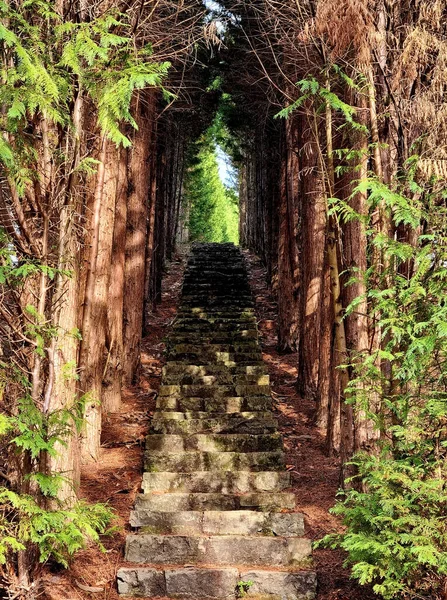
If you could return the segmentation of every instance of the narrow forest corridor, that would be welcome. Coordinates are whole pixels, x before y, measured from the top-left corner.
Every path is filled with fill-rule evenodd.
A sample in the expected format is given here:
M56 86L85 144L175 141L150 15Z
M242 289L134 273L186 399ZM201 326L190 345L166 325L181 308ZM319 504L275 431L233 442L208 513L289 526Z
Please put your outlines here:
M81 495L92 502L108 502L116 510L120 532L111 539L105 538L106 556L94 548L81 552L66 573L57 576L47 574L46 597L50 600L66 600L69 596L90 600L93 595L80 587L103 589L109 600L120 600L118 589L145 591L146 597L166 600L166 596L152 595L166 589L162 571L173 569L174 565L142 565L123 561L127 537L139 533L161 534L158 527L184 535L198 535L197 527L202 530L204 521L196 519L205 513L205 507L185 510L172 506L177 511L161 515L161 510L152 510L145 506L141 490L150 488L150 484L142 483L147 435L165 430L173 433L183 427L202 426L200 420L181 418L193 416L190 410L184 415L176 411L160 411L158 405L167 401L165 396L159 396L167 361L175 351L171 342L174 324L189 313L181 305L183 279L190 250L187 246L180 248L163 281L162 301L150 324L151 335L143 340L141 372L137 384L124 391L122 412L110 415L104 425L101 461L84 469ZM296 353L278 354L276 329L277 303L266 283L266 270L256 256L245 251L243 255L251 291L251 307L261 340L256 358L271 378L271 411L264 411L264 422L270 432L277 428L284 441L284 458L274 466L288 471L273 471L274 481L261 480L257 485L270 489L280 479L283 485L288 484L289 502L296 504L296 508L278 512L278 516L289 513L295 514L299 526L304 515L305 537L316 540L339 527L338 520L329 514L339 483L339 460L327 458L323 438L313 422L314 405L296 392ZM350 579L349 570L342 567L343 555L326 550L315 550L313 554L313 566L306 565L309 578L291 579L291 584L312 593L313 585L312 571L318 575L317 600L372 600L376 597ZM230 572L230 576L221 583L214 570L189 558L186 565L179 569L179 578L185 570L188 590L197 574L207 568L199 584L211 596L219 585L232 585L235 574L246 573L249 569L241 563L235 568L221 565L216 569ZM144 478L164 487L179 501L177 485L195 485L195 491L181 501L189 503L189 497L202 497L191 502L202 502L204 492L199 492L200 486L209 485L215 498L217 484L198 475L193 482L169 471L166 479L156 471L148 471ZM271 506L266 508L244 507L244 513L251 514L256 526L274 511ZM230 413L217 418L237 426L245 433L252 428ZM224 512L230 512L229 527L248 528L250 521L238 519L235 525L231 512L239 517L241 510L230 510L228 503ZM227 472L224 492L228 493L235 485L232 470ZM217 420L205 411L199 411L208 424L218 428ZM201 355L216 359L214 349L204 344ZM222 480L222 473L210 471L205 473ZM248 479L240 483L242 491L248 492ZM187 348L190 344L197 348L197 342L188 337ZM202 597L192 591L189 598L197 600ZM209 524L213 526L212 517L218 514L213 507ZM271 566L272 573L281 572L278 566ZM191 356L183 353L178 358L190 360ZM221 366L227 362L226 352L221 358ZM143 524L138 513L140 506L143 519L149 519ZM216 527L225 527L225 521L220 519ZM254 570L269 571L257 565ZM158 522L153 526L150 520L155 517ZM247 478L257 473L246 471ZM187 514L190 520L185 524Z
M447 68L447 0L0 0L0 600L119 600L127 596L193 600L447 600Z

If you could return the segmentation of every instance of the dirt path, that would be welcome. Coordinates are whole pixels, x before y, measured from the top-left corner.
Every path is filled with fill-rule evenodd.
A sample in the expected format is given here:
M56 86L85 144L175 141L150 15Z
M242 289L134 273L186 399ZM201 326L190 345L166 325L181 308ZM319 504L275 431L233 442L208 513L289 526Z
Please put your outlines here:
M103 429L101 458L97 464L83 470L81 496L91 502L108 502L116 512L116 531L103 541L105 552L93 547L80 553L67 571L49 567L45 573L41 598L52 600L119 600L115 585L117 569L122 561L125 536L129 529L128 521L131 508L141 483L143 445L151 412L155 406L155 399L160 383L163 364L164 339L176 314L185 261L183 254L170 264L163 283L163 300L151 320L151 335L143 341L142 367L138 384L125 391L123 412L109 417ZM257 258L246 253L250 269L250 280L256 300L256 308L264 358L269 370L281 428L288 454L287 465L291 472L299 510L307 517L307 536L315 540L340 527L337 519L329 514L338 488L339 462L325 455L322 439L312 422L314 405L297 394L294 385L296 378L296 354L279 355L276 349L276 304L265 282L265 271ZM317 549L314 554L315 564L318 575L318 600L373 600L375 596L349 579L349 572L342 567L343 557L341 553ZM102 588L96 592L87 591L81 587Z

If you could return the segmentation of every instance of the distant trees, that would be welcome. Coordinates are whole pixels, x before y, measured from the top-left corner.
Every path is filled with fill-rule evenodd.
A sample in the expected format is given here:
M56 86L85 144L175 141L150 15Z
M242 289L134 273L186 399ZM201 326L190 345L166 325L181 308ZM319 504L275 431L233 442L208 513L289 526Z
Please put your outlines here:
M190 157L187 164L184 201L188 209L189 218L188 223L189 237L190 241L196 241L229 242L238 243L239 235L239 220L238 199L236 193L225 185L220 178L218 160L216 139L213 130L216 124L208 129L190 149Z

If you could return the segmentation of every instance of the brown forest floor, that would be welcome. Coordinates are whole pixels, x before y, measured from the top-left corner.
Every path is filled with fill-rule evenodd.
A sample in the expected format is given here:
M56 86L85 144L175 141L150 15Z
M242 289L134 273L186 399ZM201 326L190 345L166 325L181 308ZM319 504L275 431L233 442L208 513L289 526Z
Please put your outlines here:
M104 539L105 553L93 547L79 553L66 571L48 567L44 574L41 598L48 600L119 600L115 585L117 570L122 562L125 537L129 529L128 520L130 511L141 482L143 444L159 386L164 359L164 340L175 316L179 298L185 261L184 255L179 254L169 267L163 283L163 301L151 318L150 335L143 341L142 364L138 384L124 391L123 412L109 416L103 429L101 456L97 463L83 468L81 496L91 502L107 502L116 512L116 533ZM296 493L298 510L305 514L307 523L307 536L314 540L340 527L338 520L328 512L334 501L338 486L339 465L337 460L329 458L325 455L323 440L313 424L314 405L297 394L294 385L296 378L296 354L279 355L276 348L276 304L266 284L265 272L258 258L246 253L250 267L250 280L256 300L256 308L264 359L269 370L276 407L287 453L287 465L292 474L293 488ZM349 572L342 567L343 553L317 549L314 553L315 566L318 573L318 600L372 600L376 598L370 591L355 584L349 577Z

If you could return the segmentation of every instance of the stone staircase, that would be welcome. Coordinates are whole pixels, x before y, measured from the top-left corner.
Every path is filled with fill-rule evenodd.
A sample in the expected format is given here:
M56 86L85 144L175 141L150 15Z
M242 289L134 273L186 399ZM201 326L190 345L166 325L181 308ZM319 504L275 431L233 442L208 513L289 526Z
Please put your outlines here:
M295 496L287 491L291 479L285 468L282 440L273 415L268 376L262 361L252 300L243 258L238 248L230 244L201 244L194 246L186 269L180 310L168 340L168 358L146 448L143 493L137 497L129 522L137 531L127 537L125 555L127 565L118 571L118 591L124 595L149 598L163 597L195 600L249 598L261 600L309 600L315 597L316 575L310 568L311 544L304 536L303 516L295 511Z

